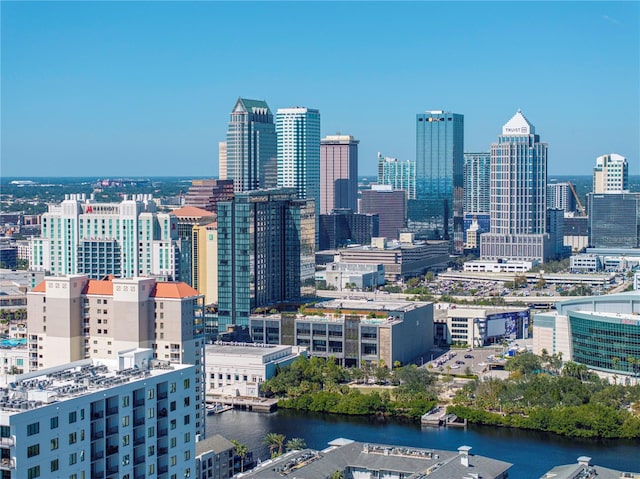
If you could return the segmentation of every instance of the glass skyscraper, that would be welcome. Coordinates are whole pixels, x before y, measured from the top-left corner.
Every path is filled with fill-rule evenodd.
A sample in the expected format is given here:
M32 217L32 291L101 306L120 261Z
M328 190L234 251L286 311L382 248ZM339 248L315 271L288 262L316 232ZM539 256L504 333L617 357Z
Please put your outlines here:
M490 152L483 153L464 153L464 213L489 213L490 207Z
M395 190L405 190L408 200L416 199L416 162L410 160L404 161L400 161L396 158L384 157L378 152L378 184L383 185L389 185Z
M239 98L232 111L227 133L226 150L226 178L234 181L234 191L238 192L275 187L277 183L277 143L273 115L265 101Z
M540 137L535 132L535 128L519 110L503 127L502 134L498 138L498 142L491 144L490 233L481 234L481 258L488 260L506 259L510 260L544 261L554 254L547 232L546 223L547 149L547 143L540 143Z
M463 244L463 179L464 149L464 115L439 110L416 114L416 200L409 200L408 209L409 228L429 239L444 239L453 241L453 251L462 252Z

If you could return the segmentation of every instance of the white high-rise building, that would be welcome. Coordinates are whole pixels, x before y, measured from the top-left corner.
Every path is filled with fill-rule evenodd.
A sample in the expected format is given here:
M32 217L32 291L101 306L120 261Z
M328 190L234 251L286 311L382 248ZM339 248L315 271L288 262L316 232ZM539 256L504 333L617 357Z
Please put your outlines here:
M228 174L227 169L228 169L227 162L227 141L222 141L218 143L218 148L219 170L218 179L223 180L228 178Z
M314 199L318 208L320 204L320 114L318 110L301 107L277 109L276 118L278 187L295 187L299 198Z
M628 180L628 164L626 158L616 153L604 155L597 158L593 176L593 194L618 193L624 193L629 191Z
M125 478L196 477L195 444L197 437L195 416L197 404L193 399L195 384L194 366L170 365L166 362L153 359L152 350L136 349L121 352L115 361L100 361L84 360L37 372L17 376L17 380L0 389L0 440L2 477L14 479L57 478L85 479L111 477Z
M519 110L503 127L502 134L498 138L498 142L491 145L490 172L490 233L481 234L481 260L523 260L543 262L553 254L549 235L546 228L547 146L535 132L535 128Z
M138 195L130 199L126 198L120 203L99 203L82 195L68 195L60 205L49 205L49 211L42 215L42 236L33 240L33 261L30 268L39 271L46 271L55 276L70 274L86 274L95 279L108 275L125 278L147 275L161 276L170 280L179 279L179 254L177 228L177 219L173 215L156 212L156 204L149 195Z

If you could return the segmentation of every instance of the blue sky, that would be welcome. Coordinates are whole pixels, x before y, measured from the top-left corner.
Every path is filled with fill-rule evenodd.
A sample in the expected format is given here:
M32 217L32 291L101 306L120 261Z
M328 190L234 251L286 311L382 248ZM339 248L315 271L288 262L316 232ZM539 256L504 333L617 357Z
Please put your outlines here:
M549 145L549 175L591 174L597 155L616 151L629 159L631 174L640 174L640 43L638 2L352 2L258 2L1 2L1 175L6 176L56 175L61 176L217 176L217 142L225 139L229 112L239 96L266 100L273 111L280 107L305 106L321 110L323 134L351 134L360 140L360 174L375 175L377 152L403 159L415 158L415 115L425 110L440 109L465 114L465 151L486 151L519 107Z

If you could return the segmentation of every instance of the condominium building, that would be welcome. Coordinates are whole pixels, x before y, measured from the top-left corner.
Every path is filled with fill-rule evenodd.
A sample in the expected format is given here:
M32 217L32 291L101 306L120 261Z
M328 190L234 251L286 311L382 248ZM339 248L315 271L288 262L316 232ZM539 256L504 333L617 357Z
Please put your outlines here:
M218 154L219 172L218 177L220 180L224 180L228 179L228 175L227 171L228 169L227 156L227 141L222 141L218 143Z
M406 226L406 218L407 204L406 193L402 190L393 190L391 186L387 185L373 185L371 190L363 190L359 210L360 214L378 215L378 232L379 236L393 240L398 238L400 233Z
M358 214L349 209L336 209L330 214L320 215L319 222L319 250L333 249L351 244L367 244L371 242L371 238L379 236L379 217L375 214Z
M502 133L491 147L490 232L481 235L480 253L483 260L495 260L499 259L537 261L543 262L555 255L546 226L547 143L540 143L540 137L535 132L535 128L519 110L503 127Z
M235 446L229 440L218 434L215 434L196 443L196 469L197 473L194 479L225 479L233 477L234 473L234 466ZM249 452L245 458L245 463L251 453Z
M61 205L49 205L49 211L42 215L42 236L33 240L33 260L32 269L58 276L70 274L85 274L95 279L110 275L127 278L145 275L156 275L170 280L179 279L180 274L179 247L177 240L176 218L169 214L157 213L154 201L147 195L137 195L131 198L126 197L121 203L99 203L83 195L67 195Z
M464 153L464 213L489 213L490 209L490 152L481 152L479 153Z
M597 248L640 248L640 193L616 193L596 194L587 194L587 200L589 215L588 220L589 246Z
M348 135L331 135L321 139L320 154L320 193L319 214L329 214L335 209L348 208L357 212L358 180L358 147L359 141Z
M196 388L203 382L204 367L203 346L203 296L183 282L157 282L152 278L144 278L91 280L85 275L69 275L64 277L48 277L28 294L27 306L30 362L30 370L41 370L78 360L90 358L104 360L117 359L119 351L134 348L152 348L156 358L174 363L192 364L196 366ZM204 412L201 417L196 418L198 429L204 429Z
M381 185L389 185L395 190L404 190L406 195L407 200L412 200L416 199L416 162L411 160L401 161L396 158L388 157L384 157L378 152L378 178L377 183Z
M410 226L413 231L426 235L426 239L442 239L452 241L453 251L462 252L464 239L462 225L464 194L463 190L464 146L464 115L438 110L416 114L416 200L410 200L408 214Z
M91 479L96 478L156 478L160 479L195 477L196 414L198 403L193 400L196 383L195 367L154 360L152 350L135 349L122 352L112 361L84 360L18 376L17 380L0 389L0 444L2 477L14 479L57 478Z
M320 206L320 114L318 110L302 107L277 109L276 120L278 177L277 182L278 187L284 187L295 188L298 198L315 200L316 205Z
M391 368L397 360L402 364L407 364L426 354L433 346L433 304L421 302L345 300L324 301L313 308L306 308L302 314L279 314L251 317L250 333L254 341L269 344L288 344L307 348L310 356L335 357L339 364L348 367L360 365L362 361L378 364L384 364Z
M239 98L236 103L231 113L227 132L226 149L226 179L233 180L234 188L236 192L250 191L262 188L274 188L277 183L277 142L272 112L265 101Z
M629 191L628 176L628 164L626 158L616 153L613 153L600 156L596 160L596 164L593 175L593 194L618 193L625 193Z
M224 332L229 325L247 326L250 313L256 308L297 299L301 296L301 286L307 283L313 285L315 268L315 225L314 202L310 200L298 199L295 188L276 189L237 193L233 201L218 203L218 310L220 331Z
M188 190L184 200L184 206L190 206L205 210L212 213L216 213L217 209L217 203L220 201L230 201L233 197L234 189L232 180L212 179L202 179L198 180L192 180L192 183Z
M558 183L551 183L547 185L547 208L554 209L559 209L566 213L571 213L575 212L577 207L575 198L573 195L570 184L567 182L562 182Z

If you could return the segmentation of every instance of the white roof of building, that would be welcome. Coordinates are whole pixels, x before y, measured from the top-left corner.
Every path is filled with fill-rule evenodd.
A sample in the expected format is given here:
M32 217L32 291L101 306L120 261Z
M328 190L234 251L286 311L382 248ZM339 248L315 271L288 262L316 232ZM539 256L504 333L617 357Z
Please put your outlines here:
M535 129L534 125L529 122L526 117L522 114L521 110L518 109L517 113L503 126L502 135L515 136L524 135L535 134Z

